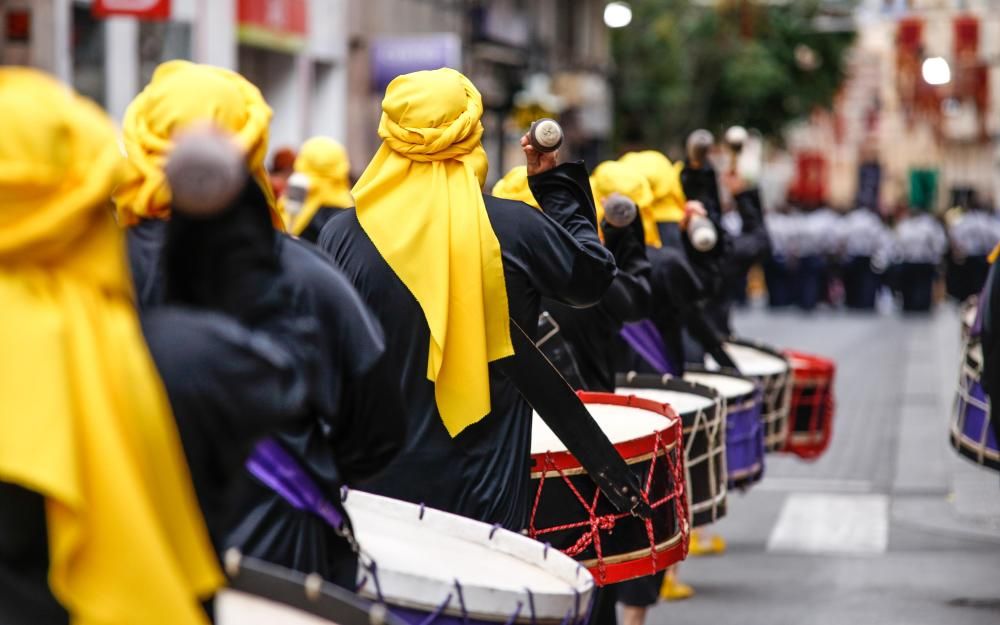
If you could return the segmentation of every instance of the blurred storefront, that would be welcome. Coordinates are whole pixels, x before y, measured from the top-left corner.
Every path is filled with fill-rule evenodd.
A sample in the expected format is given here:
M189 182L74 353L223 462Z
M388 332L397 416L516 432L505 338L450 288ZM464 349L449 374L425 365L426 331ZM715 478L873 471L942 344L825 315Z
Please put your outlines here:
M378 145L378 138L370 131L377 126L381 93L390 78L402 72L446 65L465 71L481 90L486 110L483 121L486 131L484 142L491 161L490 181L520 161L517 139L531 120L544 115L559 117L566 131L565 154L593 161L602 156L610 134L611 112L607 83L610 60L608 34L602 18L604 0L557 0L538 2L531 0L473 0L446 2L427 0L367 0L350 3L350 109L349 149L356 163L366 162Z
M4 0L0 5L5 26L0 43L0 63L27 64L46 69L105 107L113 117L120 119L128 103L147 81L158 64L168 59L187 59L237 69L258 85L275 111L271 136L272 149L285 145L296 146L313 134L324 134L346 140L347 39L345 26L348 0Z

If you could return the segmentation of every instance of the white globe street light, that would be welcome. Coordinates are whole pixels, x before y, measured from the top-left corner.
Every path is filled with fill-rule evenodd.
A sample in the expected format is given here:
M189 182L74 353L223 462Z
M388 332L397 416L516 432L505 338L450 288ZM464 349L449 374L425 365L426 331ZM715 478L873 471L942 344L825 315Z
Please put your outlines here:
M925 59L922 65L922 78L930 85L943 85L948 84L951 80L951 71L948 62L942 57L930 57Z
M632 11L629 5L625 2L616 1L607 3L604 12L604 21L607 26L611 28L621 28L629 25L632 20Z

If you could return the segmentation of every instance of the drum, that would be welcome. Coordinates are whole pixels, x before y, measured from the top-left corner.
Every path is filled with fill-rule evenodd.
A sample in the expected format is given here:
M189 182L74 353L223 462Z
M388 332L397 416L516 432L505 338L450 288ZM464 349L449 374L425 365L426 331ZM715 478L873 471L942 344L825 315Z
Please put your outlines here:
M316 574L308 575L269 563L242 556L237 550L231 549L225 553L225 568L230 580L229 586L219 591L214 602L215 625L367 625L378 622L387 625L404 625L403 621L387 613L385 606L371 603L350 592L325 581Z
M968 342L973 335L975 323L978 313L978 296L975 295L968 298L961 303L959 308L960 312L961 326L961 335L963 343Z
M531 445L532 461L531 478L535 493L528 532L530 536L546 542L578 560L592 572L598 585L610 584L656 573L686 557L689 530L681 422L670 406L650 400L606 393L578 392L589 412L642 482L644 495L652 510L651 518L645 520L617 510L604 496L590 477L538 415L534 416Z
M818 458L828 447L832 437L832 424L835 408L833 385L835 374L835 363L828 359L792 350L785 350L785 354L792 366L792 394L786 441L783 450L809 460Z
M765 448L767 452L779 451L784 447L787 436L792 380L790 363L782 353L766 345L743 339L733 339L725 342L724 349L744 376L757 380L761 385L763 393L763 402L762 417L764 425ZM717 368L717 364L707 355L706 364L712 368Z
M682 420L685 455L686 479L692 528L712 523L725 515L728 478L726 465L725 414L724 401L716 389L672 377L632 373L618 375L617 394L631 395L661 403L669 404Z
M685 380L715 389L724 401L726 429L726 459L729 487L745 489L762 478L764 471L764 430L761 415L763 403L760 387L753 380L741 376L735 371L713 371L689 366L684 376Z
M958 389L953 408L950 432L950 443L961 455L981 465L1000 471L1000 446L998 446L997 434L990 425L990 405L989 400L981 384L982 364L982 349L978 338L973 338L967 343L963 356Z
M358 592L363 598L386 604L392 614L408 624L455 624L522 623L581 624L586 622L593 594L594 580L584 567L556 550L522 535L467 518L414 504L358 491L344 490L344 505L352 520L355 538L361 547Z

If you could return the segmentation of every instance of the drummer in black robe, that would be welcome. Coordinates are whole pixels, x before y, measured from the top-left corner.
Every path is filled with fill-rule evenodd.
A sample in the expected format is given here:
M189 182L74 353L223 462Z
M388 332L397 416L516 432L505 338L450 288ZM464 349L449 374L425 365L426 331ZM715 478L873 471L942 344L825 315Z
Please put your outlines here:
M119 177L121 158L113 126L94 105L77 100L62 86L29 70L0 70L2 121L18 128L33 127L35 141L18 144L19 132L8 133L24 171L59 172L24 185L12 178L4 181L4 241L0 246L5 312L18 322L5 324L4 344L32 346L12 353L0 381L5 412L23 417L4 421L2 441L8 445L0 457L0 622L13 625L87 621L121 625L132 623L209 623L201 605L223 581L212 546L224 529L224 486L239 472L247 450L258 436L301 413L310 376L314 325L287 314L282 303L289 293L278 272L270 222L235 202L212 217L178 218L167 234L164 269L171 278L164 305L145 311L141 328L149 347L144 346L128 280L123 235L107 209L109 196ZM187 272L193 264L205 271Z
M319 363L309 382L304 417L272 433L280 448L291 455L289 470L299 471L320 490L326 500L336 504L342 484L354 485L383 469L401 446L405 434L397 381L386 375L382 329L329 258L308 243L273 231L270 236L282 275L291 287L283 305L290 316L307 317L320 328L314 345ZM258 90L238 74L217 68L178 61L163 64L127 111L123 135L133 175L115 192L120 216L129 225L129 251L141 305L148 308L162 303L171 281L164 271L168 225L171 212L170 196L159 191L163 175L155 156L173 137L156 134L155 129L181 128L210 120L236 136L247 153L251 176L243 186L240 203L261 220L282 226L262 163L267 144L267 121L271 113ZM317 510L299 509L287 494L268 486L267 475L244 473L226 503L230 523L223 545L237 547L247 554L305 572L313 572L350 589L355 584L355 558L347 543ZM202 265L189 267L187 275L208 271L209 255ZM149 116L170 117L152 123ZM384 415L370 420L370 414Z
M542 297L581 307L598 303L616 274L614 259L598 238L586 172L581 163L557 164L555 153L539 154L523 139L530 188L542 209L481 194L488 161L481 145L482 98L470 81L456 71L445 69L399 76L387 87L379 131L384 143L352 191L358 206L332 219L321 233L320 246L333 256L385 329L389 361L402 384L409 435L406 447L386 471L366 484L367 490L445 510L514 530L526 528L530 509L529 463L532 409L496 362L513 354L510 321L530 333L536 327Z
M310 139L304 143L295 160L294 171L279 202L281 211L285 218L288 231L293 235L314 243L318 240L319 234L326 222L340 211L353 205L349 182L350 163L345 149L340 143L329 137L319 136Z

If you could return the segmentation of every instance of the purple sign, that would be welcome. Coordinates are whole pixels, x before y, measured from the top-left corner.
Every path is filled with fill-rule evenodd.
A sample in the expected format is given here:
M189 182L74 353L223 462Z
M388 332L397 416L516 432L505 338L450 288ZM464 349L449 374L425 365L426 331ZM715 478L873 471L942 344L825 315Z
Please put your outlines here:
M443 67L461 69L461 39L457 34L451 33L404 36L391 36L376 38L371 44L371 68L372 86L375 91L382 91L397 76L416 71L437 69Z

